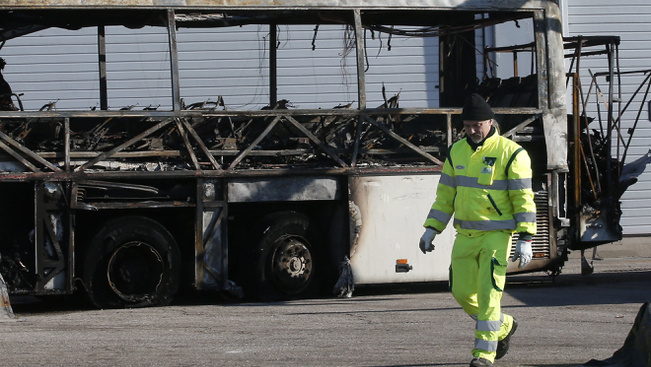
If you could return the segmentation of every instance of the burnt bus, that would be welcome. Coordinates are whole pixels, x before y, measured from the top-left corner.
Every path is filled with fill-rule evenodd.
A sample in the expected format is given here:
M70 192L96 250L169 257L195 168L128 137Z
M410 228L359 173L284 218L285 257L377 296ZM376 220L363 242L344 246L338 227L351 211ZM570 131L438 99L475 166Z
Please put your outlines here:
M432 201L449 145L463 137L461 107L468 92L482 93L495 110L502 134L519 142L531 155L539 232L534 238L534 260L523 270L510 265L509 272L547 272L558 274L570 250L581 250L622 238L619 225L620 161L611 155L608 140L589 139L588 125L565 102L576 76L568 75L564 65L567 50L604 44L562 40L559 8L555 1L445 1L433 0L319 1L309 5L296 1L129 1L23 1L0 1L2 55L20 55L19 40L55 29L92 34L90 47L96 50L96 90L80 92L73 83L59 83L55 102L36 105L47 81L80 71L51 67L66 58L14 57L3 72L12 86L4 91L0 123L0 232L0 272L10 294L46 295L85 292L97 308L167 305L181 289L213 290L254 299L284 299L330 293L349 296L353 285L446 281L455 230L449 228L436 238L436 257L421 256L417 244ZM157 51L165 66L155 78L167 101L158 105L143 103L133 92L151 67L143 56L151 46L151 31L164 40ZM264 82L261 88L212 62L199 62L191 56L213 52L223 57L238 49L226 66L232 69L252 63ZM403 47L403 40L418 40L427 45L426 70L403 66L414 48ZM128 73L122 70L110 44L113 37L143 71ZM412 78L425 81L427 99L416 98L412 88L395 87ZM497 36L512 28L518 32L518 45L509 47ZM303 34L302 52L284 50L284 41ZM43 84L43 89L21 90L21 77ZM322 51L320 43L324 35L336 40L335 46ZM311 66L314 78L296 77L305 64ZM110 32L121 28L137 36L121 39ZM314 52L329 52L324 65L315 63ZM220 95L200 92L211 85L221 85ZM601 150L584 166L582 152ZM338 70L348 82L328 76L327 70ZM48 44L41 48L47 57L59 45ZM231 103L255 95L258 103ZM313 104L295 102L316 93ZM79 102L78 95L93 99L92 106ZM317 93L334 88L323 100ZM598 182L601 191L589 191ZM9 74L20 67L23 74ZM371 51L371 43L383 45Z

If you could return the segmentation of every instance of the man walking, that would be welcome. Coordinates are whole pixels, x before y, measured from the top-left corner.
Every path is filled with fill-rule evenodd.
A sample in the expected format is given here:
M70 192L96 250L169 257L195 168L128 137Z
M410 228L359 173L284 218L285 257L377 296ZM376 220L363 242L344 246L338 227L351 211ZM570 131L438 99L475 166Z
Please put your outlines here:
M443 231L452 217L457 233L452 252L450 275L451 292L464 311L476 321L474 346L471 367L492 366L495 359L500 359L508 352L510 339L518 325L514 317L502 313L500 305L505 282L507 262L513 232L519 235L512 261L519 261L519 268L525 268L532 258L531 240L536 231L536 211L532 186L531 160L526 151L515 142L499 135L491 108L479 94L472 94L463 107L462 117L467 137L451 145L437 189L437 196L424 224L426 229L418 245L424 254L434 250L433 240L437 234Z

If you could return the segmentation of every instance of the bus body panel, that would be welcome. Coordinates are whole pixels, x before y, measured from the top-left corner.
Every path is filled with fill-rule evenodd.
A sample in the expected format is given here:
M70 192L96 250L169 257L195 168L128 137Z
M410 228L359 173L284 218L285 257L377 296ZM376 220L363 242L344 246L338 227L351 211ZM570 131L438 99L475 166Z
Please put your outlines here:
M448 280L451 251L454 240L454 228L448 228L435 238L435 251L426 255L421 252L418 246L419 240L424 231L423 223L434 201L440 174L427 175L375 176L355 176L350 178L351 201L360 210L361 226L356 243L351 250L351 263L356 284L367 284L436 281Z

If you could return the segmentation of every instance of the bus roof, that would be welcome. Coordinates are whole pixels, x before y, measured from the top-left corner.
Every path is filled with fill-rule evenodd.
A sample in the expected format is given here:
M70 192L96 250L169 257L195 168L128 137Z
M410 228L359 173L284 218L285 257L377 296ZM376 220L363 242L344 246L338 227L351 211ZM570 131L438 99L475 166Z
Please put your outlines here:
M390 8L417 9L421 8L460 9L492 11L522 9L543 9L548 2L558 4L558 0L314 0L310 1L300 0L0 0L0 8L25 9L66 8L94 9L101 8L163 8L186 9L212 8L265 9L285 9L354 8L366 8L371 9Z
M315 0L311 1L299 0L0 0L0 42L51 27L78 29L86 27L120 25L132 28L147 26L169 26L167 16L161 16L161 12L174 13L176 27L231 27L246 24L302 24L353 23L352 11L358 9L364 12L365 23L392 25L455 25L479 22L495 22L518 19L529 11L554 9L549 14L558 14L558 4L553 0ZM474 20L468 13L491 14L488 18ZM461 17L451 17L449 11L455 11Z

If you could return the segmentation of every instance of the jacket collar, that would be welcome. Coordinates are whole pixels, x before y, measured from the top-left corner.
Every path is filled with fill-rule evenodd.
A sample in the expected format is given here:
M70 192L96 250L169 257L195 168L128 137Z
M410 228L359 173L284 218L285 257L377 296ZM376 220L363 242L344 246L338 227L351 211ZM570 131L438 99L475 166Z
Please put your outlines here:
M478 149L478 147L483 145L486 141L495 135L496 131L496 130L495 126L491 126L491 129L485 139L478 143L474 143L472 140L467 137L466 136L466 140L470 147L471 147L473 151Z

